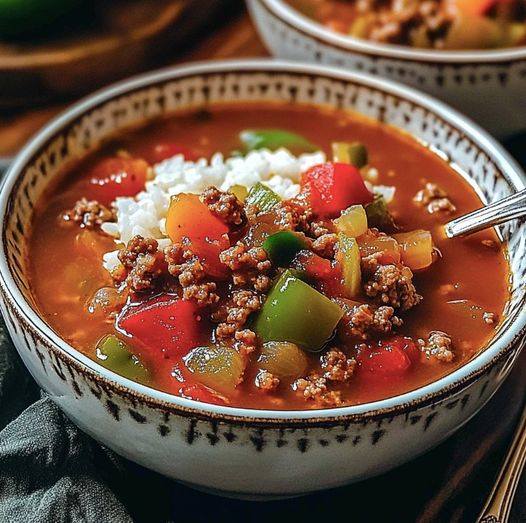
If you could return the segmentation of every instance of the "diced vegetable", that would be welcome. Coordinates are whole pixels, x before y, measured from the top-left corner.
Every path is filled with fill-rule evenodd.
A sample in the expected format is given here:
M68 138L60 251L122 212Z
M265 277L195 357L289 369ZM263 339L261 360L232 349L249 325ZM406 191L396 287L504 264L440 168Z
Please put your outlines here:
M281 379L289 378L294 379L304 375L307 369L308 361L306 354L298 346L293 343L287 342L268 342L263 344L258 362L259 368L269 372Z
M307 194L313 211L320 216L335 217L339 215L341 211L354 204L365 204L373 201L373 195L367 188L357 168L349 164L328 162L314 166L303 174L301 182L303 192Z
M279 267L284 267L288 266L296 254L301 250L306 248L306 243L298 234L291 231L280 231L267 237L263 244L263 248L267 253L273 264Z
M356 358L358 363L358 375L363 378L370 380L380 380L391 379L402 376L409 370L412 364L418 357L419 352L414 343L411 339L400 336L396 336L388 340L381 340L368 347L361 350Z
M202 317L198 308L194 302L186 301L174 295L165 294L147 301L129 306L124 308L117 321L118 328L131 336L144 347L146 355L154 359L171 358L178 358L186 354L188 350L201 344L203 339Z
M88 258L99 261L105 253L112 249L114 243L113 239L94 230L82 229L75 237L75 249L79 255Z
M338 231L344 233L348 236L356 238L366 233L368 226L367 216L363 206L359 205L353 205L343 211L340 217L334 220L334 223Z
M264 342L273 341L287 341L295 343L308 350L313 351L319 351L331 337L337 324L344 313L339 306L301 280L292 275L290 271L285 271L271 290L257 318L254 326L256 332Z
M245 202L246 199L248 195L248 190L245 186L241 185L232 185L234 186L230 187L229 192L230 192L235 195L237 199L241 202Z
M99 288L87 302L86 307L87 311L91 314L107 317L112 312L120 310L125 303L126 299L126 294L123 292L119 292L119 290L113 286Z
M275 150L283 147L295 152L313 152L319 149L318 147L301 135L281 129L254 129L250 130L245 130L240 133L239 137L246 150L249 151L260 149L266 149Z
M369 227L375 227L384 230L391 230L396 228L395 224L384 197L379 194L375 194L373 201L365 206L365 211L367 218Z
M109 205L117 197L133 196L144 189L149 167L144 159L134 158L113 157L105 159L98 163L92 171L89 182L89 197L97 200L105 205Z
M98 343L96 349L96 354L97 360L102 366L119 374L129 379L143 383L147 382L150 376L149 372L124 342L114 335L110 334L101 339Z
M233 348L221 345L219 346L204 346L193 349L184 359L185 365L200 383L224 393L232 392L241 381L244 370L244 364L242 356Z
M378 260L382 264L386 264L399 263L401 259L400 246L396 240L390 236L384 235L378 235L369 232L356 239L360 249L361 258L377 253L382 253Z
M413 270L424 269L433 263L433 240L430 232L425 230L417 230L409 232L392 235L401 247L401 258L403 263Z
M368 164L368 152L365 146L359 142L335 142L332 144L333 158L335 162L348 163L360 169Z
M229 241L227 235L229 231L228 226L222 221L211 213L207 206L199 200L198 195L181 193L172 198L166 220L166 230L168 235L173 242L180 242L186 237L191 243L190 249L207 268L208 273L217 278L222 278L226 273L226 267L220 262L219 257L220 252L229 247Z
M350 237L343 233L338 233L338 249L337 258L342 267L343 281L343 285L346 297L351 298L355 297L360 293L361 283L360 251L356 239Z
M200 384L192 384L190 385L185 385L179 389L178 394L181 396L191 399L208 403L220 405L226 405L227 403L226 399L205 386Z
M251 188L245 201L245 204L256 206L260 211L265 212L270 210L281 201L281 198L273 191L268 187L259 181Z

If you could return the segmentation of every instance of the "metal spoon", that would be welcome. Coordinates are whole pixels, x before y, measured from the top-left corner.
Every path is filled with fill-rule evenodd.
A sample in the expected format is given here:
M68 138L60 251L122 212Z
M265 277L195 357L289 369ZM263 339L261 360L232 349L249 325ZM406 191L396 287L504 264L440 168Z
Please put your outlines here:
M524 216L526 216L526 189L498 201L448 222L444 227L447 238L453 238L474 233L487 228L495 226L507 221Z

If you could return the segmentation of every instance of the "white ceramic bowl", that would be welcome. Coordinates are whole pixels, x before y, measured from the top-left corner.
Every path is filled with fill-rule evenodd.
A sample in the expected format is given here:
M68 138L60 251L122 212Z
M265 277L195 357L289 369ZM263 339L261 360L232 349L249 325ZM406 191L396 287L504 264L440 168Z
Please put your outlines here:
M308 18L281 0L247 0L253 20L268 49L276 56L281 58L332 65L344 70L363 72L405 83L440 98L477 121L490 132L501 138L526 129L526 47L493 50L455 51L428 50L388 44L380 44L339 34Z
M463 171L485 200L497 199L524 187L523 174L500 146L484 132L441 103L408 88L385 81L328 68L280 62L251 60L190 65L151 73L110 87L73 106L38 133L15 159L0 195L3 248L0 259L0 291L6 323L21 357L38 383L80 428L123 456L178 480L231 495L268 497L299 494L341 485L383 472L430 449L460 427L486 403L507 375L522 346L526 322L524 276L526 269L524 224L512 223L500 229L509 246L513 287L504 322L487 349L457 371L425 387L375 403L329 410L303 411L260 411L203 404L154 390L114 374L69 346L39 317L23 267L27 254L27 235L35 202L68 162L86 154L112 134L133 125L189 107L201 107L213 102L274 100L349 108L402 128L442 154Z

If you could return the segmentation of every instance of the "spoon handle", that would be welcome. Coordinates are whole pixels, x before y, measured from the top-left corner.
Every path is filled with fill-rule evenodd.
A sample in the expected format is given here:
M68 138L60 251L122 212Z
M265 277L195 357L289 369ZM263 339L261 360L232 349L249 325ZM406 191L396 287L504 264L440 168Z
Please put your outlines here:
M506 523L509 518L516 489L519 483L524 465L526 461L526 409L524 409L512 443L509 449L496 482L483 510L478 518L477 523Z
M497 202L491 204L448 222L444 227L447 237L452 238L469 234L497 225L515 218L518 218L526 215L526 188Z

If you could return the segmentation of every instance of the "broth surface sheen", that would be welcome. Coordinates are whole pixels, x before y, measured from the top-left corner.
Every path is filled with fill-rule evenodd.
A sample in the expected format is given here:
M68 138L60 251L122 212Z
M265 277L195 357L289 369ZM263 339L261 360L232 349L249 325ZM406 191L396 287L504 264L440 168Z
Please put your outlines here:
M112 285L111 276L102 266L102 253L116 249L113 238L100 236L95 247L83 244L90 241L78 227L60 227L60 216L83 196L90 198L89 173L98 162L122 149L134 157L146 157L156 144L170 142L194 149L207 159L218 150L227 156L239 147L238 133L247 128L279 128L298 133L320 146L330 158L332 142L359 141L369 150L369 163L378 170L378 184L397 187L394 200L389 207L402 231L423 229L431 232L438 255L436 260L427 270L415 271L414 284L424 301L403 315L404 324L398 332L413 339L426 338L430 331L442 330L452 337L455 357L452 363L432 362L414 366L402 377L389 377L371 382L359 374L339 387L348 406L382 399L413 390L434 381L460 367L481 351L494 334L497 325L483 321L484 312L494 312L500 322L508 294L508 267L504 251L494 231L485 231L463 239L447 240L442 231L443 224L450 219L480 207L481 201L471 186L439 157L410 137L391 127L364 119L352 113L306 106L270 104L216 105L203 112L188 112L155 122L118 136L65 173L61 181L42 198L35 212L27 265L32 289L42 317L61 337L80 351L96 361L96 344L106 335L116 333L113 321L87 312L86 303L99 288ZM282 386L274 393L264 393L254 385L257 367L249 366L243 382L226 398L229 405L249 408L286 410L315 408L314 404L308 402L290 387ZM451 215L429 214L413 203L413 198L426 182L438 183L455 203L456 211ZM181 378L191 385L193 376L181 371L173 360L166 359L151 369L147 385L176 395L181 393ZM310 369L318 369L319 354L307 353Z

